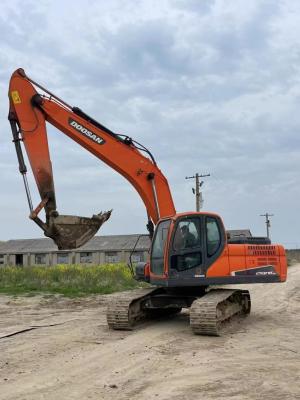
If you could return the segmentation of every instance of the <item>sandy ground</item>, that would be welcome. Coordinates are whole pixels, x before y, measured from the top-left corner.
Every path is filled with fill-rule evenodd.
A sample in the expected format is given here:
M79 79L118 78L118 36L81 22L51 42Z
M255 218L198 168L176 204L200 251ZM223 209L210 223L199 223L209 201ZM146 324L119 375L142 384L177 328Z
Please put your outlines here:
M240 322L235 322L224 337L202 337L192 335L188 323L188 313L184 312L166 321L148 322L134 332L108 331L105 319L105 306L109 296L95 296L79 300L72 300L54 296L18 297L0 296L0 400L81 399L172 399L176 400L205 399L260 399L269 400L300 399L300 264L289 268L288 282L283 284L249 285L253 305L251 315Z

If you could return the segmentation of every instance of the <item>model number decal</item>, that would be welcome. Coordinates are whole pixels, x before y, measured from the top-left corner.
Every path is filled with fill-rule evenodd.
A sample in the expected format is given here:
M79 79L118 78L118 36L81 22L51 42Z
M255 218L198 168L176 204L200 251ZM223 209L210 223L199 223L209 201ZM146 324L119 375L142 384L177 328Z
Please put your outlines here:
M95 142L102 145L103 144L105 143L105 140L96 134L85 127L81 124L71 118L69 118L69 125L71 126L79 132L81 133Z
M256 272L256 275L277 275L275 272L271 271L260 271Z

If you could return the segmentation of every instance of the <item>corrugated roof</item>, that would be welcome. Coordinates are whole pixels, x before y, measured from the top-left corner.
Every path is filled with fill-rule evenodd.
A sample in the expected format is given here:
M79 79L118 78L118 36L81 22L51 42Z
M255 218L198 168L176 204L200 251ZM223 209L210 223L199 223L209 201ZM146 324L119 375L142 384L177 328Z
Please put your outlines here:
M4 245L5 247L6 242L1 241L0 244L0 251L1 253L1 249L3 248Z
M96 236L83 246L73 251L105 251L132 250L134 247L139 236L138 234L131 235L122 235ZM57 247L51 239L42 238L40 239L23 239L9 240L0 246L0 253L8 254L15 253L55 252L59 251ZM146 235L142 235L136 247L136 251L141 251L148 250L150 246L150 238Z

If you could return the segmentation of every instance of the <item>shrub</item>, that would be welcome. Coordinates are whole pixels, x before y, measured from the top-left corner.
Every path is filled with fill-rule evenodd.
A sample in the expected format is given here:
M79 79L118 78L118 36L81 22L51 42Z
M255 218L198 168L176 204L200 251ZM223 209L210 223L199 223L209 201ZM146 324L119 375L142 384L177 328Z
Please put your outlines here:
M128 267L124 264L107 264L103 265L59 265L47 267L41 267L37 266L20 268L21 267L0 267L0 292L13 294L24 293L41 292L60 293L69 296L79 296L91 294L107 294L119 291L131 289L146 285L134 280Z

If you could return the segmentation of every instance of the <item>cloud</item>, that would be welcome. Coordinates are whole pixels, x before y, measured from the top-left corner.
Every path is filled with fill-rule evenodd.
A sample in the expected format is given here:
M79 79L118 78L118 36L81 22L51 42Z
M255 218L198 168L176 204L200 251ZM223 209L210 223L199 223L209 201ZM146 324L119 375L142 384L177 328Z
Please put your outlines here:
M0 31L0 91L6 93L10 74L18 67L23 67L29 75L69 103L78 106L114 131L130 135L150 148L169 180L178 210L183 211L194 207L194 199L185 176L197 172L211 172L213 176L204 183L205 208L221 213L230 228L250 227L255 234L264 234L264 226L258 215L266 211L275 213L273 231L275 241L300 243L298 210L299 184L299 111L300 85L299 6L296 1L257 0L253 1L147 1L138 2L117 0L106 2L90 1L88 8L78 1L60 3L56 1L14 1L2 3ZM63 211L89 215L97 209L113 207L115 216L103 229L104 233L129 233L143 230L145 215L144 206L135 192L125 180L79 146L50 127L49 132L59 205ZM38 232L21 214L27 215L25 200L21 194L21 177L17 177L17 167L5 111L2 106L0 125L2 141L0 149L1 186L4 190L0 198L0 217L1 221L0 238L37 236ZM8 227L7 214L12 221Z

